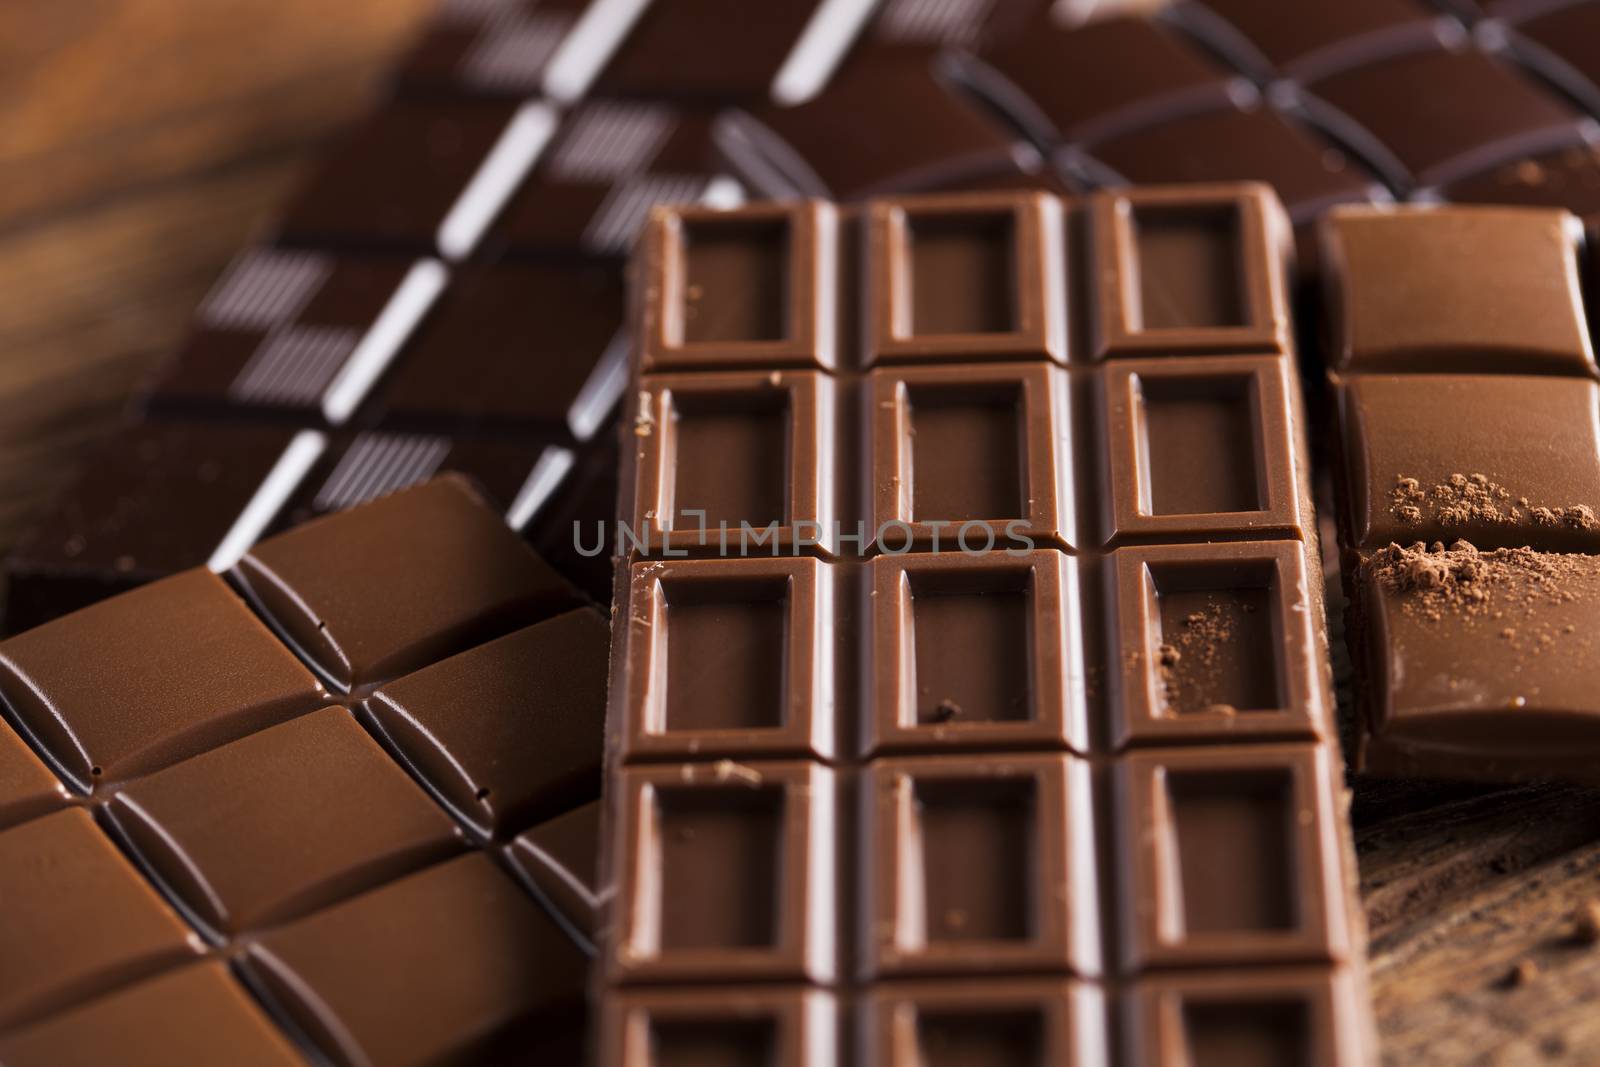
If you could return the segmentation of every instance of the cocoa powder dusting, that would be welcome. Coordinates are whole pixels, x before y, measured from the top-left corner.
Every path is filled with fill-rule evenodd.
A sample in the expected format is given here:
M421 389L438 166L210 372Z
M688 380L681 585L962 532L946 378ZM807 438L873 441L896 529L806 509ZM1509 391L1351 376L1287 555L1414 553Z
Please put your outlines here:
M1168 706L1183 711L1200 711L1231 714L1234 710L1230 705L1216 703L1211 695L1218 687L1221 651L1235 634L1219 602L1211 601L1198 610L1188 613L1169 641L1158 646L1156 656Z
M1407 614L1436 622L1447 617L1469 623L1479 619L1495 627L1495 633L1515 650L1538 654L1575 635L1576 629L1571 623L1556 625L1541 617L1541 607L1571 603L1600 584L1600 557L1579 554L1542 552L1527 548L1502 548L1483 552L1464 540L1446 547L1443 543L1402 545L1392 544L1374 554L1369 564L1372 574L1389 592L1403 594L1399 608ZM1586 644L1590 635L1579 635Z
M1555 507L1534 504L1525 496L1513 497L1510 490L1480 473L1454 473L1444 482L1427 487L1414 477L1398 475L1391 493L1390 515L1402 523L1415 526L1430 518L1446 528L1473 525L1560 527L1589 530L1600 526L1600 520L1589 505L1577 504Z

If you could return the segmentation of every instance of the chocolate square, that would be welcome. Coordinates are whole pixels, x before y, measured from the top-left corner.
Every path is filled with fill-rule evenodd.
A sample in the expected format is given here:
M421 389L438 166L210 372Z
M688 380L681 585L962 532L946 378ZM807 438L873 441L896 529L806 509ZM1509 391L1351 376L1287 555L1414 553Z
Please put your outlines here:
M1341 0L1303 5L1293 18L1285 18L1283 6L1276 0L1187 0L1174 8L1181 22L1235 64L1263 82L1280 76L1306 80L1434 43L1436 15L1411 0Z
M1247 188L1228 184L1203 193L1185 187L1098 193L1090 201L1094 264L1097 352L1101 356L1289 352L1290 316L1283 273L1275 266L1283 257L1289 231L1281 208L1265 187Z
M1299 408L1281 358L1240 356L1110 361L1103 367L1107 468L1109 539L1113 544L1139 540L1212 540L1231 536L1304 538L1311 525L1311 506L1294 465L1299 448L1291 415Z
M869 994L864 1021L868 1061L896 1067L1008 1067L1018 1064L1095 1063L1106 1047L1102 994L1094 985L1053 979L990 979L980 983L905 982L880 984Z
M579 604L579 596L486 507L472 486L459 476L445 476L406 493L389 496L276 536L250 549L230 574L254 606L329 684L342 692L385 681Z
M632 510L632 534L649 553L787 554L804 544L835 550L833 456L836 434L834 381L818 371L777 371L655 375L642 377L633 433L639 453L638 482Z
M867 723L867 752L954 751L1049 746L1088 751L1076 560L1050 548L1017 555L998 551L977 557L953 551L930 555L881 556L872 561L873 712Z
M200 947L196 938L101 832L87 810L69 808L0 832L0 898L5 900L8 919L0 925L0 1029L5 1031L135 978L196 958Z
M981 58L1009 82L1005 90L1017 102L1031 136L1040 143L1058 144L1093 140L1188 113L1224 108L1240 90L1228 72L1155 20L1133 15L1114 15L1075 25L1055 10L984 50Z
M454 853L463 843L454 823L402 771L343 708L330 707L228 744L130 784L111 801L106 812L134 855L211 939L220 943L237 934L289 920Z
M448 1062L466 1057L497 1061L575 1062L582 1036L574 1032L582 1013L581 987L588 960L557 924L488 857L477 853L439 864L263 935L246 948L240 965L252 989L281 1017L287 1019L323 1057L332 1061L408 1064Z
M609 998L599 1032L598 1067L667 1067L716 1064L720 1067L809 1067L833 1062L839 1045L837 1009L833 996L820 990L778 987L767 990L749 984L733 987L712 987L695 990L635 990Z
M869 376L872 470L872 532L883 550L902 553L908 545L931 546L937 537L943 550L984 551L1033 548L1035 543L1065 547L1074 543L1066 373L1047 364L981 364L876 369Z
M1339 968L1275 968L1255 970L1203 971L1141 979L1129 991L1124 1015L1128 1045L1133 1061L1155 1067L1232 1067L1239 1064L1293 1063L1336 1067L1370 1061L1358 999L1362 996L1349 971Z
M1039 971L1093 976L1100 970L1100 935L1088 765L1071 756L1011 755L1003 763L972 757L885 758L869 765L862 788L867 838L865 854L869 944L860 968L863 981L892 976Z
M1381 213L1336 211L1321 223L1333 369L1341 373L1363 372L1544 373L1594 377L1596 368L1581 291L1578 257L1582 236L1574 220L1561 211L1527 208L1462 207L1445 209L1402 209Z
M829 280L835 271L836 217L830 205L805 203L744 211L735 217L710 209L678 211L651 224L642 254L663 281L644 290L640 364L645 371L783 366L832 368L836 365L834 293Z
M1133 753L1123 758L1116 770L1118 840L1123 891L1123 964L1129 968L1341 960L1349 951L1348 918L1344 910L1344 869L1337 836L1330 765L1326 749L1309 744L1216 746Z
M616 931L606 965L614 980L624 982L738 981L784 979L830 982L835 976L834 850L837 846L832 771L812 762L737 763L726 759L712 763L629 768L620 773L620 802L638 815L621 826L611 855L617 858Z
M325 697L313 677L215 574L194 569L82 610L0 643L0 692L15 720L76 791L86 793L114 785L319 706Z
M1330 736L1330 709L1324 705L1321 651L1315 641L1312 614L1322 609L1309 584L1302 544L1294 541L1124 548L1113 553L1115 623L1112 732L1114 745Z
M1600 551L1600 387L1589 379L1508 375L1371 375L1346 379L1338 393L1344 448L1344 543L1367 551L1398 544L1466 541L1479 548L1528 546L1549 551Z
M628 714L623 725L622 752L625 759L809 756L826 759L834 749L832 632L833 594L829 565L809 558L722 559L633 564L631 601L636 619L649 625L649 638L635 641L630 648Z
M1600 653L1593 640L1600 624L1600 566L1593 555L1534 552L1521 548L1492 552L1465 547L1426 549L1385 549L1363 560L1356 581L1358 603L1352 649L1360 664L1365 712L1374 734L1369 750L1369 765L1394 773L1475 773L1495 780L1539 778L1560 774L1585 782L1600 776L1591 755L1600 731L1600 702L1594 686ZM1485 762L1477 770L1452 760L1450 751L1467 746L1482 752Z
M592 608L578 608L433 664L382 686L364 703L364 711L422 781L461 819L483 836L499 836L537 819L557 814L594 797L598 788L610 629L604 616Z
M226 962L214 960L172 970L53 1015L43 1021L0 1036L0 1056L9 1067L52 1067L64 1063L160 1064L226 1062L244 1067L301 1067L304 1057L229 972Z
M870 328L867 363L994 360L1013 361L1032 357L1066 361L1066 326L1057 294L1065 285L1064 219L1058 201L1044 196L1022 199L1012 195L957 194L923 197L873 205L869 216Z

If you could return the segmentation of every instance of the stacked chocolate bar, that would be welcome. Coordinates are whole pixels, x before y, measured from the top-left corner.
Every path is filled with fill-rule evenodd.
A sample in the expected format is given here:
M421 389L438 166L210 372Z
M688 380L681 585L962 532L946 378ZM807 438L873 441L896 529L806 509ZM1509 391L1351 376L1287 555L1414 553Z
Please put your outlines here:
M1463 208L1340 212L1326 220L1332 373L1338 403L1341 505L1339 509L1357 693L1371 736L1363 761L1377 772L1500 780L1557 776L1596 780L1595 618L1600 572L1600 392L1579 276L1580 231L1572 216L1538 208Z
M921 0L449 0L399 68L389 102L331 146L264 244L240 256L198 311L189 341L148 387L133 424L86 460L84 474L9 554L6 624L13 632L146 581L211 561L224 568L257 537L451 469L470 473L563 574L603 599L610 571L592 532L614 509L613 419L626 369L621 263L651 203L696 200L730 206L750 192L839 198L962 187L1032 187L1056 192L1119 183L1262 179L1275 187L1307 243L1315 216L1331 204L1397 198L1488 200L1566 206L1592 222L1600 211L1600 159L1590 147L1600 95L1600 4L1590 0L1456 0L1437 10L1417 0L1306 0L1289 19L1278 0L1185 0L1155 16L1084 17L1100 5L1026 0L1000 4Z
M1082 202L1018 192L874 200L856 210L822 204L658 212L639 258L640 337L612 679L605 882L614 901L600 964L600 1063L633 1067L673 1063L1359 1063L1370 1053L1357 903L1328 670L1319 562L1287 295L1290 227L1271 192L1252 186L1191 186L1098 195Z
M0 1061L11 1067L69 1063L430 1064L444 1062L579 1062L584 1038L584 983L595 925L594 866L608 631L606 619L515 537L469 485L445 478L271 538L244 555L226 579L199 568L161 579L0 644L0 897Z

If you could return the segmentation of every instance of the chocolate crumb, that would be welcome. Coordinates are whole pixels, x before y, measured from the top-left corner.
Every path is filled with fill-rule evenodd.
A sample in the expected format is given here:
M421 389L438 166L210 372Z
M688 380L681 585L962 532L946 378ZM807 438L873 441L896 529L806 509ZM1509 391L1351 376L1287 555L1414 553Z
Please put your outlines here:
M1589 900L1577 910L1574 922L1574 940L1581 945L1600 945L1600 900Z
M1532 984L1539 977L1539 966L1529 958L1520 961L1515 965L1507 976L1505 981L1507 986L1512 988L1525 987Z
M1166 635L1169 639L1157 647L1156 658L1168 707L1183 712L1216 713L1222 702L1217 699L1214 691L1222 684L1220 676L1222 651L1235 636L1235 623L1219 600L1210 600L1200 609L1186 613L1176 633Z
M1455 473L1442 482L1425 487L1413 476L1397 476L1391 494L1390 514L1404 525L1418 525L1430 517L1441 526L1531 526L1593 530L1600 522L1591 506L1583 504L1554 507L1533 504L1527 496L1512 497L1510 491L1481 472Z
M939 701L932 710L929 716L930 721L937 723L946 723L958 717L962 710L959 704L948 698Z

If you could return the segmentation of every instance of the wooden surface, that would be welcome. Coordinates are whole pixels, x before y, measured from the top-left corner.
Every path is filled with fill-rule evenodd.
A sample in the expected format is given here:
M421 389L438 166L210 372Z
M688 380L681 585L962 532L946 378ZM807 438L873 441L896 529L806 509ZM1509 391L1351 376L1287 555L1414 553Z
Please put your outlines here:
M134 381L180 336L187 314L219 268L287 195L309 152L369 101L387 64L428 5L422 0L12 0L0 3L0 545L9 542L19 522L63 476L86 443L107 430ZM1387 1063L1600 1063L1600 948L1575 941L1569 919L1586 901L1600 899L1600 792L1554 787L1496 789L1357 783L1354 817L1373 946L1373 990ZM1525 960L1538 969L1523 985L1509 985L1506 977Z

